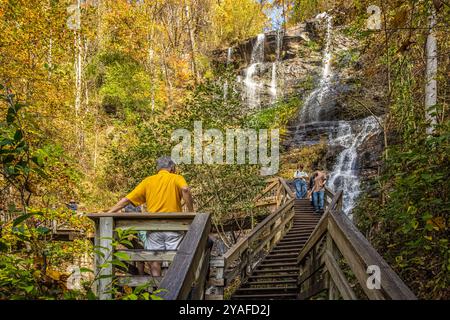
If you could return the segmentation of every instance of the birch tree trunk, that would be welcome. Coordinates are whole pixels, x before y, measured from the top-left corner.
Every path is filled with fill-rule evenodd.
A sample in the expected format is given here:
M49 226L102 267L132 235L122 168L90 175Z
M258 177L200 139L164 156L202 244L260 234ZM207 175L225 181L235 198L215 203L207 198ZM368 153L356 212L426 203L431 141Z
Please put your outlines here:
M429 27L428 34L426 42L426 70L425 75L426 79L425 90L425 107L426 119L429 123L429 127L427 129L427 134L433 134L433 128L436 123L437 115L435 114L435 110L430 109L437 104L437 83L436 79L437 71L437 43L434 29L436 22L436 11L434 7L435 6L431 6L431 13L429 17Z

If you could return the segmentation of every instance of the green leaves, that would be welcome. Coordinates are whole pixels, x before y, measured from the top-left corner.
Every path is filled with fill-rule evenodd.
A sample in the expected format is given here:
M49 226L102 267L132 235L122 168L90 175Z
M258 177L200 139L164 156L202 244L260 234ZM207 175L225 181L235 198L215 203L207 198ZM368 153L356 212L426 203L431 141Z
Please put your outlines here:
M116 252L115 251L114 256L117 258L121 260L128 261L130 260L130 256L127 253L123 252Z
M7 111L6 120L7 124L12 124L16 121L18 114L18 113L25 105L20 103L16 103L14 104L10 104L10 105ZM9 95L8 98L11 102L14 97L14 95Z
M31 217L37 215L41 215L42 217L42 213L40 212L32 212L34 213L30 213L24 214L15 219L14 219L13 223L13 227L15 227Z

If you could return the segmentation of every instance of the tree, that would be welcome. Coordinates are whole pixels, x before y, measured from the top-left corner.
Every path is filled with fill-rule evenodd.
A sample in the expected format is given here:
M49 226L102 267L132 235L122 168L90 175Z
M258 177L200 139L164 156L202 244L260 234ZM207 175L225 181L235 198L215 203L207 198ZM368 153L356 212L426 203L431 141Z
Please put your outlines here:
M262 32L264 28L268 25L268 19L262 9L260 4L253 0L243 0L239 1L227 0L223 0L222 2L215 4L213 8L211 30L212 28L212 43L217 46L230 46L255 35Z
M436 24L436 10L433 4L430 7L429 23L429 27L428 32L426 43L426 56L425 87L425 110L427 121L429 122L429 126L427 129L427 133L430 134L433 132L433 128L437 121L436 110L432 108L436 106L437 100L437 83L436 79L438 66L437 47L437 42L435 34L434 28Z

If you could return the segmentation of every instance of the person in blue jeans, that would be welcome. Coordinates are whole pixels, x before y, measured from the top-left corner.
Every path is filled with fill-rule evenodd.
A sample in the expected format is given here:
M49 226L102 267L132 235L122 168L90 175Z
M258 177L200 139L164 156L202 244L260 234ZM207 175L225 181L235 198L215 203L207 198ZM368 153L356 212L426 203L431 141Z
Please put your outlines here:
M323 171L319 171L316 176L314 180L314 183L312 197L313 201L314 209L316 213L323 212L324 206L324 195L326 180L326 175Z
M297 169L294 174L294 183L296 192L296 196L298 199L302 199L306 197L307 193L307 183L308 175L307 173L303 171L304 166L300 164L301 165L298 165Z

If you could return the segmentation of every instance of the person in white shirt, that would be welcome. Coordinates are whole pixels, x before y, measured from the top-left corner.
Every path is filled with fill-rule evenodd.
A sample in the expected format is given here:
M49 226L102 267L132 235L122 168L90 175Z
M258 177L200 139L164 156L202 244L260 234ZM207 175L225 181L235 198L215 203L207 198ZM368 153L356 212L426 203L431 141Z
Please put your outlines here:
M307 182L309 178L307 173L303 171L304 167L302 164L297 165L297 169L294 174L294 183L296 192L296 196L298 199L302 199L306 197L307 193Z

